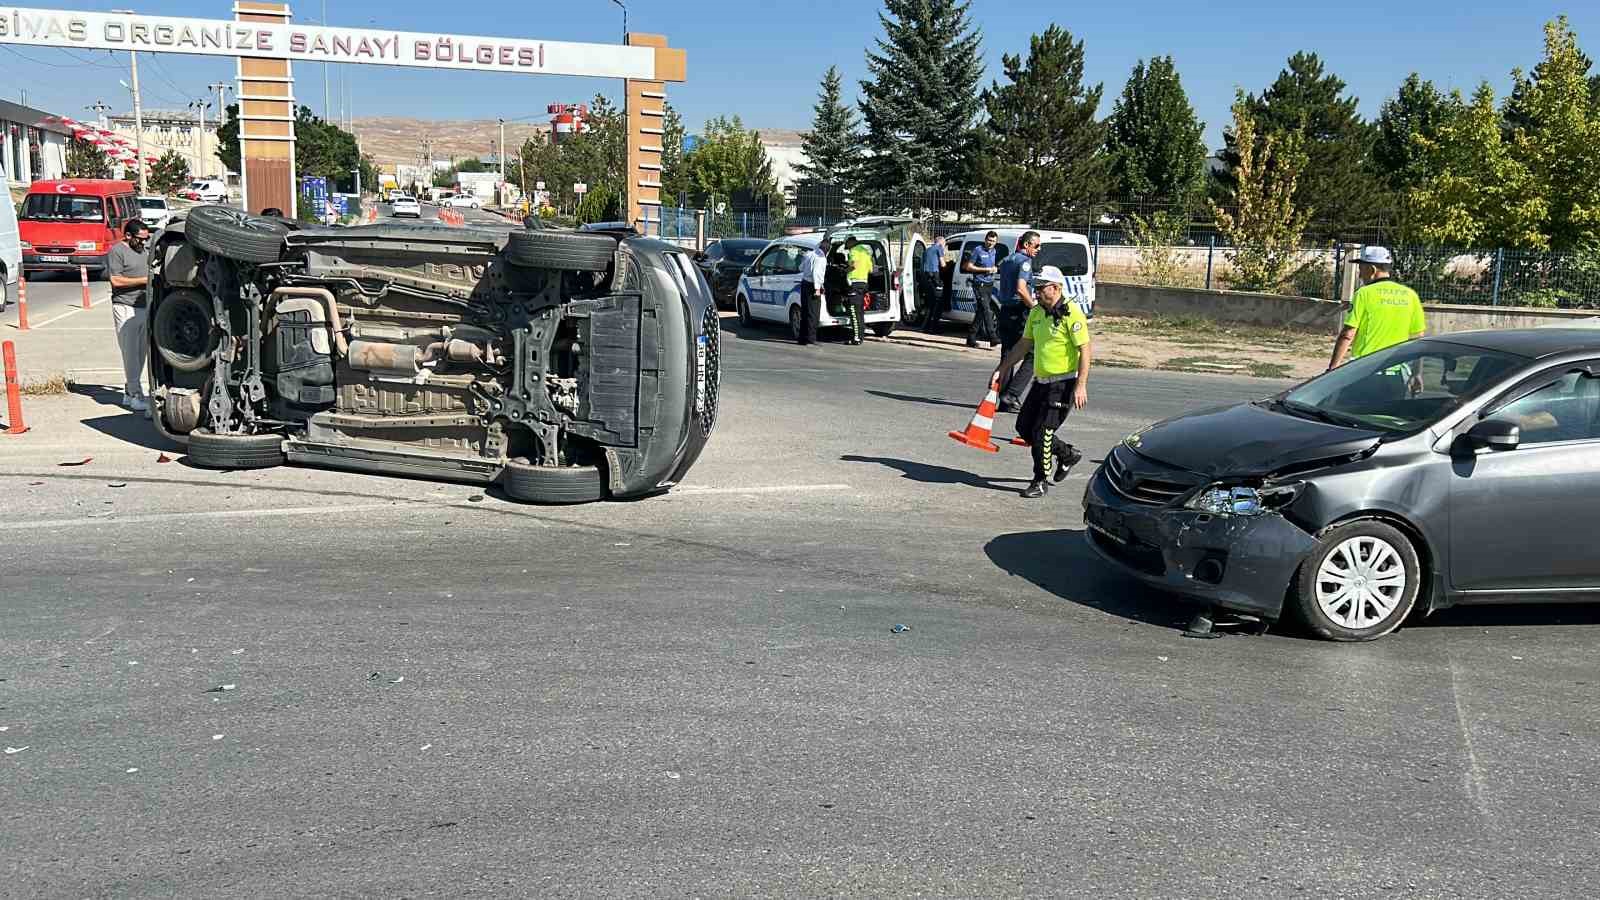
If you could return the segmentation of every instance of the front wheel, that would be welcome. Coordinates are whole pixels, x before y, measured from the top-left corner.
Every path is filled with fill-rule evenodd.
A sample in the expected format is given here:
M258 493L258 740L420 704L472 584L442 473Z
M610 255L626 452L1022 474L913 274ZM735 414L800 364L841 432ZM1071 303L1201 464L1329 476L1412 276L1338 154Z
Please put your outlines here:
M1340 525L1324 533L1301 566L1292 591L1293 609L1312 632L1329 640L1349 642L1373 640L1391 632L1402 623L1415 604L1421 584L1420 564L1413 542L1397 528L1379 521L1366 520Z
M792 337L798 342L803 339L802 326L799 306L792 306L789 310L789 314L788 319Z
M502 486L507 496L519 501L552 505L586 503L602 500L605 495L603 472L596 465L548 467L511 462L506 465L502 478Z
M741 325L747 328L754 326L754 321L751 315L746 298L741 296L737 298L736 305L738 317Z

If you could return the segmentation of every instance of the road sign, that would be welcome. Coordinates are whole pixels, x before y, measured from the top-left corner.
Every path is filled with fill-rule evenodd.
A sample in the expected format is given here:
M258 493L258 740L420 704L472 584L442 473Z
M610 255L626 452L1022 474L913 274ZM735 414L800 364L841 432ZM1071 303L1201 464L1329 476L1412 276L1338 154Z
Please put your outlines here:
M573 190L575 194L581 195L588 192L588 187L586 183L579 182L574 184Z
M546 182L541 180L536 182L535 187L536 190L543 191L547 189Z

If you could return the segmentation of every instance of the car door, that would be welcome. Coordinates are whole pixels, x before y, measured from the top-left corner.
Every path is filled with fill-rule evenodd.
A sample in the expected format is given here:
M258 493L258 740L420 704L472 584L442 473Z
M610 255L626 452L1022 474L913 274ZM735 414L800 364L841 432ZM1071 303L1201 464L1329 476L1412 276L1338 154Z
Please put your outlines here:
M766 249L749 268L745 276L747 304L752 316L764 320L772 320L769 309L772 304L768 282L777 268L778 257L783 249L781 245L775 245Z
M774 255L772 272L767 276L767 290L769 295L768 316L774 322L788 323L790 300L797 299L800 279L800 263L804 247L786 244L775 248L778 252Z
M1452 588L1463 592L1531 594L1600 588L1600 555L1594 544L1600 529L1600 376L1600 360L1548 370L1485 404L1486 415L1472 416L1457 430L1462 433L1482 419L1509 421L1521 428L1520 444L1512 450L1470 450L1460 438L1453 448L1450 505L1450 563Z
M956 254L956 262L951 284L951 306L953 312L964 313L969 317L974 313L975 307L973 281L973 275L962 271L962 267L968 260L972 251L982 246L982 241L968 239L957 244L952 251Z

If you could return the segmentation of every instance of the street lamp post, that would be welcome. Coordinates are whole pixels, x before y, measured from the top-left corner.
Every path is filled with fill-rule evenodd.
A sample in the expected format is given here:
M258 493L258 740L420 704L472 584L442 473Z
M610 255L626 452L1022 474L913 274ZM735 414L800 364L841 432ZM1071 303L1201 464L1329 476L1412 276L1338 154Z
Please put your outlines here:
M628 9L623 0L610 0L622 9L623 39L625 44L628 32Z

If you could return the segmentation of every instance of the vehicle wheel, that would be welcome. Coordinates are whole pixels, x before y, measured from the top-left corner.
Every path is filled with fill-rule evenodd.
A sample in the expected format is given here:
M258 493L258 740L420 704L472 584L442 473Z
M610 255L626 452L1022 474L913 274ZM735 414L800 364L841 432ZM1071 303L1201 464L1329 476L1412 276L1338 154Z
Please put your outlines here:
M282 448L282 438L277 435L218 435L205 431L194 431L189 436L188 457L190 462L199 467L221 469L258 469L282 465L285 460Z
M4 267L0 267L0 312L8 308L10 301L10 288L8 280L8 275Z
M893 333L896 327L897 323L892 321L884 322L871 323L869 327L876 336L880 338L887 338Z
M1324 533L1297 573L1293 594L1293 608L1313 633L1333 641L1367 641L1383 636L1398 627L1412 610L1419 592L1421 579L1419 560L1411 540L1397 528L1381 522L1366 520L1339 526Z
M737 313L741 326L748 328L754 326L754 320L750 313L747 300L743 296L739 296L736 302Z
M802 336L802 327L800 319L800 312L798 307L794 306L789 308L789 324L791 335L797 342L801 340Z
M151 325L153 340L162 359L176 370L184 372L201 371L211 364L218 342L210 300L203 293L190 289L180 289L166 295L157 309Z
M547 504L572 504L598 501L604 499L604 482L600 468L596 466L547 467L511 462L505 468L502 478L502 486L507 496L520 501Z
M611 267L618 243L615 238L601 234L548 231L536 232L512 232L505 250L506 259L512 264L526 267L575 271L605 271Z
M192 243L211 254L247 263L276 262L280 257L284 235L290 231L284 224L274 219L252 215L228 207L207 205L194 207L188 214L186 233Z

